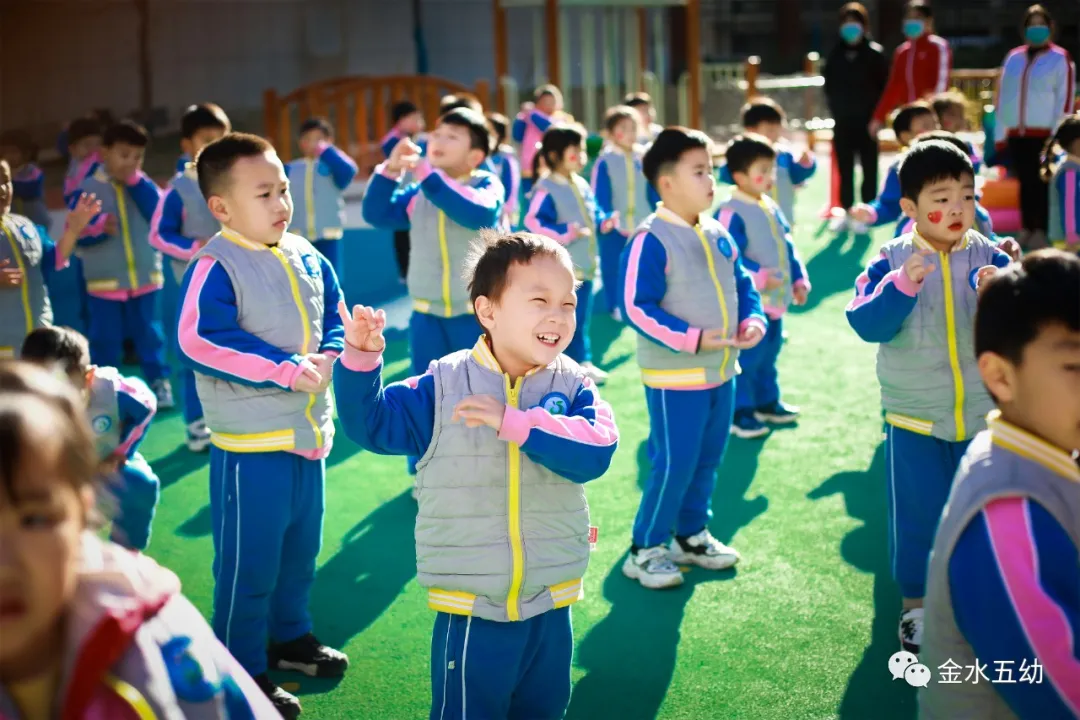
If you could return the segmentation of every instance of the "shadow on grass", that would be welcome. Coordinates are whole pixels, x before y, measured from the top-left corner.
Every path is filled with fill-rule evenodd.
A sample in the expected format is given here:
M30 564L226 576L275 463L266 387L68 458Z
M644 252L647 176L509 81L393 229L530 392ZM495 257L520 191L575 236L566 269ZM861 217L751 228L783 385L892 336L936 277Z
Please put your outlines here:
M588 672L574 687L567 719L616 718L631 720L655 717L664 700L675 669L683 615L697 585L705 582L730 580L736 577L737 569L715 572L694 568L686 574L683 586L665 591L648 590L621 574L622 556L609 570L603 586L603 596L612 604L607 616L588 633L575 652L575 663ZM728 446L712 497L715 515L709 526L712 534L725 543L768 508L768 500L763 495L747 500L745 494L755 474L763 443L735 441ZM638 447L639 484L643 485L647 478L649 462L647 440Z
M594 360L597 366L608 372L634 358L632 354L624 354L611 358L605 359L605 355L627 326L623 323L615 320L602 309L594 313L590 334L591 348ZM596 303L603 305L602 300L598 295Z
M845 231L838 234L806 263L806 270L813 288L805 305L791 307L790 312L800 314L810 312L824 301L836 293L852 291L857 277L865 269L864 256L872 241L872 236L868 234L853 235Z
M184 444L180 444L166 455L156 459L152 466L160 481L160 486L162 490L169 487L191 473L203 470L209 463L209 452L197 453L190 452Z
M900 649L897 634L897 625L901 607L899 590L892 578L888 554L885 467L885 446L883 442L877 449L867 470L843 472L833 476L807 495L810 500L818 500L838 493L843 495L848 516L864 522L842 539L840 548L843 559L859 570L874 574L873 592L875 612L870 641L859 664L851 676L838 710L838 717L855 720L871 717L892 720L907 720L916 716L916 692L904 682L894 682L887 669L889 657Z

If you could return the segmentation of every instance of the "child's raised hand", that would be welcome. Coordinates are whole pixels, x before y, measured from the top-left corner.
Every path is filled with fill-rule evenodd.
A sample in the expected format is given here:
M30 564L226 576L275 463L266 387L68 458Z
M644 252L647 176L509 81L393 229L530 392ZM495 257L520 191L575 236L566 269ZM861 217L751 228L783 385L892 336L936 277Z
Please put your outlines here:
M935 269L934 265L925 258L936 253L930 249L918 249L903 264L902 268L907 277L913 282L917 284L921 284L927 275Z
M619 212L615 211L612 215L601 224L600 232L606 234L618 228L619 220Z
M460 400L453 410L452 418L454 422L464 422L467 427L473 428L485 426L489 426L497 432L501 429L503 418L507 408L503 401L490 395L473 395Z
M1018 242L1013 237L1006 237L1001 239L998 245L998 249L1005 253L1015 262L1021 261L1022 253L1022 249ZM1080 242L1080 238L1073 237L1074 242Z
M586 238L591 237L593 233L590 227L574 223L572 226L575 238Z
M355 349L366 352L382 352L385 348L385 340L382 334L386 324L386 318L384 310L376 310L367 306L355 305L350 313L346 304L343 300L338 303L338 312L344 325L346 342Z
M800 284L793 288L793 301L795 305L800 306L805 305L807 301L809 292L808 288L804 285Z
M771 290L778 289L784 286L785 282L785 278L783 272L778 269L773 269L771 268L766 270L765 290Z
M10 259L0 260L0 289L7 288L20 288L23 282L23 272L16 267L9 267L11 263Z
M978 293L982 292L984 285L984 281L997 273L998 269L996 266L990 265L981 267L976 273L975 278L975 286Z
M91 193L83 193L79 198L74 208L69 211L67 219L68 226L74 228L77 232L81 232L90 222L93 218L101 212L102 204L95 194Z
M407 169L412 169L419 162L421 154L421 149L410 139L404 138L395 145L388 158L386 168L390 173L399 173Z
M812 164L813 157L809 149L804 149L798 160L798 164L804 166L808 166Z

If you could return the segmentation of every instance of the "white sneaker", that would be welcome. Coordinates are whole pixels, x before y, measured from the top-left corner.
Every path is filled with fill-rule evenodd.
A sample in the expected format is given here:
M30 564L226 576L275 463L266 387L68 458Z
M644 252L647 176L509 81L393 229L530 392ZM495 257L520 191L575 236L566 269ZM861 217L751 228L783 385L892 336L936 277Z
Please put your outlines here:
M650 589L660 589L676 587L682 584L684 580L681 570L671 560L668 546L661 545L650 548L640 549L636 553L631 552L626 559L622 567L622 572L626 577L636 580L644 587Z
M152 384L152 389L156 397L158 410L173 409L175 405L172 388L168 379L163 378L156 381Z
M903 649L916 655L920 652L924 621L924 608L912 608L901 613L898 633Z
M597 367L592 362L586 362L581 364L582 369L585 371L586 376L593 380L593 381L597 386L601 386L605 384L608 378L608 373Z
M189 424L186 429L186 444L189 451L197 453L204 452L210 445L211 434L203 419L199 419Z
M671 547L670 557L673 562L680 564L694 564L706 569L721 570L734 566L741 558L740 554L711 535L708 528L694 535L684 539L676 538Z
M839 233L849 228L849 217L845 214L834 214L828 224L828 231L834 233Z

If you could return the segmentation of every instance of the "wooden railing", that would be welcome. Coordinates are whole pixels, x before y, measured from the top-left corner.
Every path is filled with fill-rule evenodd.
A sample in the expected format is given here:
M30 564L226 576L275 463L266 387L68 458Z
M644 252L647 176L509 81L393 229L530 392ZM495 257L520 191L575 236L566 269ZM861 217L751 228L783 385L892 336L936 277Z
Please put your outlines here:
M274 144L283 160L294 157L297 129L307 118L322 117L329 121L335 132L335 143L355 158L363 170L378 161L380 140L391 128L390 112L393 104L407 99L421 109L429 128L437 121L439 101L444 95L464 93L475 95L486 108L490 106L490 93L487 81L478 81L473 88L445 79L429 76L388 76L376 77L359 76L329 79L304 86L280 97L273 89L264 92L264 133Z
M968 100L967 115L970 128L977 128L982 126L983 109L985 105L993 104L1000 68L991 69L953 69L950 79L950 87L960 91Z

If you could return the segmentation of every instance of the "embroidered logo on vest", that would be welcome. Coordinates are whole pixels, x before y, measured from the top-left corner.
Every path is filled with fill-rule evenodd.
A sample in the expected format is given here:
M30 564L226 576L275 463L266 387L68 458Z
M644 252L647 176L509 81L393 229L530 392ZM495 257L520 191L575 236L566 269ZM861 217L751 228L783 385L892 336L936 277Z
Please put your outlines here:
M302 258L303 263L308 274L313 278L319 278L321 274L318 259L313 255L304 254Z
M111 429L112 421L110 417L106 415L100 415L93 418L91 424L94 432L99 435L106 433Z
M718 240L718 246L721 253L725 258L730 259L732 256L732 249L730 243L726 237L721 236Z
M567 415L570 405L569 398L561 393L553 392L544 396L538 405L552 415Z

